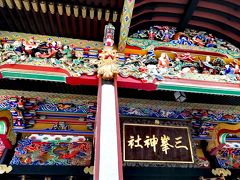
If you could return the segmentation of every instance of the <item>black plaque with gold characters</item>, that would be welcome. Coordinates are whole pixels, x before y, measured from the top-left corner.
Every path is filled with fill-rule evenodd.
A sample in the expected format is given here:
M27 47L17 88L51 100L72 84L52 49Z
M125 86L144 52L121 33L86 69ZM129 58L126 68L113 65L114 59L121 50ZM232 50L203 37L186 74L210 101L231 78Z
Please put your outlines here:
M124 162L128 162L165 163L194 163L194 159L193 154L192 145L190 137L189 127L185 126L169 126L161 125L143 124L139 124L123 123L123 158Z

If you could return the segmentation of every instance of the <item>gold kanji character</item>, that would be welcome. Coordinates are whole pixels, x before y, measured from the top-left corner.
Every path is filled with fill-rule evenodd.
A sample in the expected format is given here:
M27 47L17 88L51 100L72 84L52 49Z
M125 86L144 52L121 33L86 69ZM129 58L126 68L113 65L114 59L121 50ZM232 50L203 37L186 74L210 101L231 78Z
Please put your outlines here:
M140 141L143 139L139 137L141 136L137 135L137 139L135 141L134 136L130 136L130 140L128 142L128 147L129 145L131 149L134 147L138 147L143 148L143 147L140 143Z
M170 148L171 146L172 148L175 147L171 145L167 142L170 140L170 137L165 135L165 133L161 138L161 143L162 151L166 152L164 153L167 154L167 152Z
M158 142L158 138L157 137L156 138L154 134L152 138L149 137L151 136L146 136L146 140L144 140L144 146L148 146L146 147L149 148L149 146L153 147L154 152L156 152L156 146Z
M178 145L182 143L182 139L181 141L182 137L180 136L174 139L176 140L175 143L175 148L186 148L184 149L188 150L188 147L182 145Z
M128 142L128 146L130 146L131 150L133 148L134 144L134 136L130 136L130 140Z

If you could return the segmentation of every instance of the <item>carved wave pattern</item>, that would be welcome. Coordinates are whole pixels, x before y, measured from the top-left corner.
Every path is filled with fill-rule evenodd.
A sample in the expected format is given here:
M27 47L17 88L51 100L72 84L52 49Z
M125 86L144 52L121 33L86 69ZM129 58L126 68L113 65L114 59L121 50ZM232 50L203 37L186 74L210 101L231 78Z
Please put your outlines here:
M36 111L40 111L57 112L61 112L78 113L87 113L88 111L88 107L85 105L73 105L73 104L63 108L59 108L58 104L48 103L43 103L45 104L40 104L38 110Z

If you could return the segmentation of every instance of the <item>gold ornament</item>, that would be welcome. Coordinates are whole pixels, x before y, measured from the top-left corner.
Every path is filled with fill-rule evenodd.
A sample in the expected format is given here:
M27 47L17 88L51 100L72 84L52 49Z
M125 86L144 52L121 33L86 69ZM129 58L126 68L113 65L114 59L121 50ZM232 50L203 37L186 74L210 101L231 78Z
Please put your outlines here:
M212 169L212 174L216 176L223 176L221 177L231 176L231 171L227 169L219 168L215 168L217 169Z
M108 49L104 49L99 55L100 60L98 64L98 76L105 80L110 80L115 78L119 72L118 63L118 58L117 51L115 50Z
M9 166L2 164L0 166L0 174L8 173L12 171L12 166Z
M90 173L89 174L93 175L93 172L94 166L89 166L91 167L85 167L84 169L84 173L86 174Z

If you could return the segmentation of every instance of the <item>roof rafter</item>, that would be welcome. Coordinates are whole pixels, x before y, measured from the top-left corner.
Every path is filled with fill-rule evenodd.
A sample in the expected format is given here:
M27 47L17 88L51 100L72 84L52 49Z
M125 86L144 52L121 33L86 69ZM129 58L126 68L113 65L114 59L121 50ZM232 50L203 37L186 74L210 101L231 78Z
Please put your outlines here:
M189 0L189 1L185 10L179 24L178 29L180 31L184 31L184 30L186 27L188 23L191 18L193 13L196 8L199 1L200 0Z

